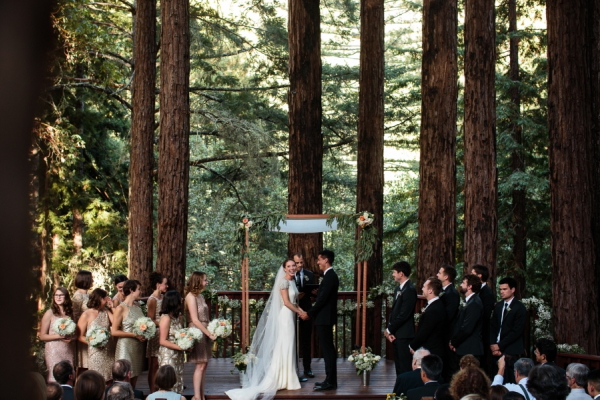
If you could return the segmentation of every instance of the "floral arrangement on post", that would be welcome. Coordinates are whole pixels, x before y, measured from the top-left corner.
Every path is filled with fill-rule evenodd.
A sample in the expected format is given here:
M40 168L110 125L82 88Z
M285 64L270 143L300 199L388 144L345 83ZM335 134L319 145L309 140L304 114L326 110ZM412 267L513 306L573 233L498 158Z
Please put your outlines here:
M392 281L393 282L388 282L371 288L368 295L368 300L375 301L386 296L388 303L393 303L394 300L393 295L396 283Z
M76 329L76 325L74 321L69 317L64 318L60 318L56 320L52 327L53 330L59 335L63 337L69 336L73 335Z
M357 227L361 227L360 231L360 235L358 239L355 243L354 254L358 261L367 261L373 254L375 245L377 241L377 233L372 224L374 220L374 215L366 211L361 213L351 214L330 214L326 222L327 226L332 226L334 220L337 221L338 229L344 230L355 231Z
M351 316L355 313L357 308L357 304L356 301L347 301L344 305L343 300L338 300L337 314L340 316ZM373 301L367 301L366 306L367 304L367 309L372 308L374 308L375 305Z
M250 299L249 304L250 312L253 313L261 313L264 309L266 304L264 299L260 298L259 300L254 299Z
M244 217L241 223L239 223L240 229L248 230L252 227L253 223L253 221L249 220L250 219L246 217L245 219Z
M364 355L361 351L355 350L352 353L348 358L348 361L353 362L357 371L357 375L361 375L364 371L371 371L377 364L380 361L381 357L372 353L371 348L367 347Z
M363 228L367 226L372 224L374 220L374 215L370 213L365 211L358 217L357 222L358 226L363 227Z

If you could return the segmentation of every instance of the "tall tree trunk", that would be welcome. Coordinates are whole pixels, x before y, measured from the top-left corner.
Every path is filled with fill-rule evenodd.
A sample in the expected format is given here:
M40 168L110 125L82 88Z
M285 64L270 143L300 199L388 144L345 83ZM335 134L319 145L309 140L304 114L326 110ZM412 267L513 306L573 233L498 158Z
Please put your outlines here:
M517 17L516 0L509 0L509 34L512 35L509 42L510 64L509 72L512 85L510 92L510 97L512 105L511 124L511 133L517 147L513 151L511 155L512 167L512 173L523 172L524 168L522 127L517 123L520 118L519 63L518 55L519 45L519 38L515 36L517 29ZM526 202L525 191L521 189L514 189L512 192L512 226L514 231L513 242L513 252L515 276L517 278L519 285L517 292L517 298L523 298L526 294L526 283L525 279L526 265Z
M141 281L144 293L149 287L149 278L153 265L153 173L154 159L153 150L156 68L156 0L138 0L136 14L134 54L135 64L135 75L133 84L132 107L131 150L130 175L129 210L129 277Z
M157 270L169 278L171 288L183 291L185 277L188 217L189 148L189 0L164 0L161 4L161 22L160 93L160 128L158 182L159 188L157 255Z
M469 271L474 264L486 265L490 270L489 284L495 294L497 246L497 179L496 154L495 71L496 52L495 47L495 12L493 0L485 0L481 1L467 0L465 10L465 85L464 106L465 110L464 135L465 202L464 211L465 230L464 247L464 270Z
M378 238L373 256L368 260L368 267L367 286L372 287L381 284L383 279L383 258L382 254L384 183L384 160L383 156L384 144L384 34L385 27L384 20L384 0L361 0L361 7L359 102L357 170L357 212L368 211L374 214L374 227L377 232ZM381 347L381 319L373 319L373 314L369 314L369 320L367 324L367 343L379 355Z
M73 221L72 229L73 239L73 244L77 255L81 255L83 245L82 241L83 231L83 217L81 213L78 208L74 207L72 211Z
M548 106L551 206L552 257L553 273L553 321L555 340L559 343L576 343L583 346L589 354L598 354L598 339L600 335L598 299L598 276L599 252L597 239L600 226L596 209L598 205L598 123L597 104L598 96L597 67L593 62L598 60L598 43L594 34L597 28L595 1L581 0L564 1L550 0L547 4L549 77Z
M454 265L456 244L456 132L458 87L457 82L458 69L457 64L457 0L425 0L423 4L423 12L422 103L420 142L420 164L417 265L418 287L420 288L427 278L436 274L442 264Z
M322 214L322 173L323 141L321 129L321 119L322 115L321 96L320 4L318 0L289 0L288 7L289 74L290 88L288 93L289 147L288 210L289 214ZM288 253L303 252L307 268L314 271L318 269L316 265L317 254L322 248L322 234L289 234Z

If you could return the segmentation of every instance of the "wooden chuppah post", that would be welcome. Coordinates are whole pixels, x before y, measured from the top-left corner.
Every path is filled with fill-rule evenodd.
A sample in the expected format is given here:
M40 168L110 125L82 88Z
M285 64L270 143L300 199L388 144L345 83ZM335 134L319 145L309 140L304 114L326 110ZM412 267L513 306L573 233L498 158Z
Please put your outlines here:
M243 342L244 352L246 347L249 343L250 328L249 309L249 259L248 255L249 251L249 231L250 230L246 229L245 234L245 244L246 248L245 259L245 279L242 283L244 288L243 299L243 308L245 323L245 330L244 335L245 341Z
M363 261L364 264L363 269L363 288L362 319L362 354L365 354L366 348L366 315L367 305L366 307L367 301L367 261Z
M361 314L360 310L361 290L362 285L361 281L362 277L362 263L360 260L357 264L357 286L356 290L357 294L357 299L356 306L357 304L356 313L356 343L357 345L361 343L361 339L358 332L361 332Z

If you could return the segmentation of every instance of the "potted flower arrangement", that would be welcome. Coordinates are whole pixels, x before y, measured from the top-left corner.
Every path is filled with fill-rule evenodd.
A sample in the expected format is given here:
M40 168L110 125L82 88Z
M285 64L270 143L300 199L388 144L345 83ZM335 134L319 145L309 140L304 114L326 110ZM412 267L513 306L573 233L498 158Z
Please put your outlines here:
M369 386L370 376L371 371L377 364L380 361L381 357L372 353L371 348L367 347L364 354L358 350L354 350L350 356L349 356L348 360L354 363L357 371L357 375L363 375L362 380L363 386Z
M256 356L251 353L246 353L238 352L232 357L232 361L235 367L239 371L240 379L240 387L243 387L245 382L247 378L246 372L247 370L248 364L254 362ZM233 369L229 372L233 374Z

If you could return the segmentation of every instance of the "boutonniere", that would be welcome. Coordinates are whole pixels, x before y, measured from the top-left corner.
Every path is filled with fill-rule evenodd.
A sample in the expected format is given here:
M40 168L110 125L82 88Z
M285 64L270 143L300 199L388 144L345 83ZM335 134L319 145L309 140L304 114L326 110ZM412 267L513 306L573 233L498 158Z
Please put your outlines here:
M306 282L310 281L309 280L308 276L304 276L304 281Z
M439 296L440 298L444 296L445 293L443 292L444 291L440 292Z
M462 300L461 298L459 305L459 309L462 309L466 307L466 303L463 298Z
M319 277L319 285L322 283L323 277Z
M507 311L507 313L511 311L511 309L509 306L506 311Z

